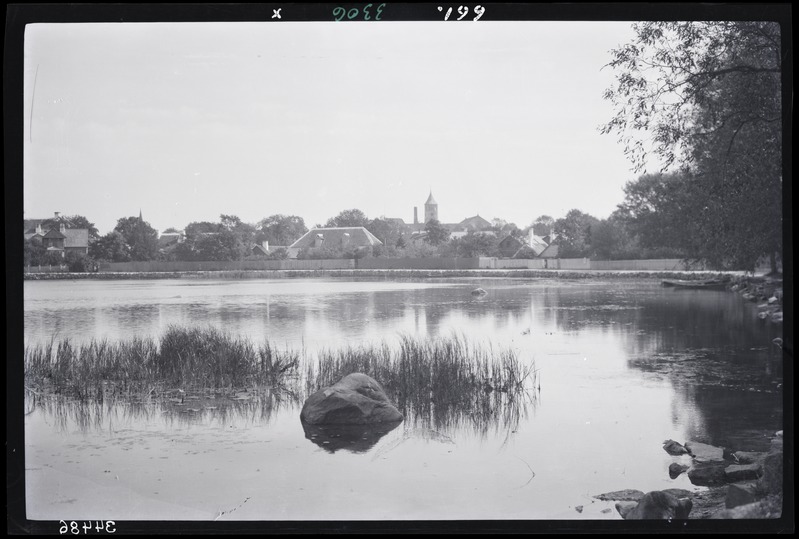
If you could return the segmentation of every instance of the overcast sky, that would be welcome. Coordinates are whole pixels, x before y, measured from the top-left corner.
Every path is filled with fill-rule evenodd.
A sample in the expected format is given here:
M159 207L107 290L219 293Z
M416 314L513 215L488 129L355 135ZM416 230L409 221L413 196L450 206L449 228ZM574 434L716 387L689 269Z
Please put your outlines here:
M499 217L523 227L543 213L558 218L574 207L604 219L623 198L623 184L636 177L615 138L597 131L614 113L601 94L613 81L609 51L633 37L629 22L495 22L457 23L440 21L361 23L242 23L30 24L25 31L24 217L47 218L55 212L85 215L104 234L113 229L118 218L141 214L158 231L202 220L217 221L222 212L252 223L276 213L301 215L309 227L350 208L361 208L370 218L384 216L412 222L414 205L420 213L431 188L443 222L457 222L476 213L488 219Z

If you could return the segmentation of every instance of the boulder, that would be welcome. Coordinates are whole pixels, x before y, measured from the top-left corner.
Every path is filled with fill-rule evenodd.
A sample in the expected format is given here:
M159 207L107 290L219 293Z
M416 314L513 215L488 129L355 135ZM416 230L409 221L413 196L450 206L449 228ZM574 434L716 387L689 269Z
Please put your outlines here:
M690 468L687 473L692 484L699 486L708 486L724 484L726 480L724 466L716 464L697 465Z
M689 469L689 466L681 464L675 462L669 465L669 475L671 479L674 479Z
M626 520L667 519L687 519L690 513L693 504L690 499L681 499L662 491L654 491L645 494L633 508L632 502L621 502L616 504L616 507L622 517Z
M758 479L762 474L762 470L760 465L755 463L756 464L748 464L730 465L725 468L725 478L727 482L734 482Z
M604 501L630 501L637 502L645 495L641 490L627 489L618 491L615 491L594 496L597 499Z
M383 389L373 378L361 373L354 373L346 376L332 386L318 391L310 396L305 402L301 412L301 419L305 422L312 425L359 425L401 421L404 417L390 402Z
M683 446L677 442L670 439L665 441L663 447L665 451L671 455L679 456L680 455L687 454L688 450Z
M780 450L773 450L764 457L762 464L762 468L763 474L759 481L759 485L765 493L775 495L783 493L783 452Z
M473 295L477 296L481 296L487 294L487 293L484 289L480 288L476 288L470 293Z
M685 447L698 463L719 463L724 461L724 449L706 444L692 441L686 441Z
M761 461L765 454L766 453L756 452L738 451L733 454L733 458L740 464L753 464Z
M750 481L730 484L728 488L725 504L726 508L731 508L756 502L758 498L758 488L756 482Z
M712 519L773 519L780 518L782 514L782 500L777 497L772 497L752 503L725 510L713 516Z

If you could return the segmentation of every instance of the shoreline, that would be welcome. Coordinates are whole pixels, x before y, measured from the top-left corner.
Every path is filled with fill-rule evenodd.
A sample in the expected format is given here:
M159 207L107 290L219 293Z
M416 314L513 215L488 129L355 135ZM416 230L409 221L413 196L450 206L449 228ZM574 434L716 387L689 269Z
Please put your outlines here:
M233 280L248 279L317 278L321 277L350 278L375 277L408 279L421 278L448 278L461 277L484 278L540 278L563 279L597 279L608 278L631 279L635 278L650 279L706 279L728 277L732 279L745 277L746 272L740 271L628 270L567 270L545 269L541 270L519 269L332 269L316 269L314 270L232 270L208 271L142 272L108 272L86 273L55 272L51 273L23 273L23 280L87 280L182 279L229 279Z

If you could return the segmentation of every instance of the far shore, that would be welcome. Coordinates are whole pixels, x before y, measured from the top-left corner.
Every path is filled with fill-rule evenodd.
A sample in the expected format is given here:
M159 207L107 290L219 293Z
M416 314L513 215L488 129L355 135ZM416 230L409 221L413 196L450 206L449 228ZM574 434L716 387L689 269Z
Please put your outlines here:
M589 279L629 279L633 278L648 279L707 279L725 277L735 278L747 275L745 271L692 271L670 270L666 271L644 270L571 270L491 269L319 269L315 270L239 270L205 271L143 272L104 272L82 273L58 272L44 273L24 273L24 280L83 280L184 279L269 279L292 278L318 278L322 277L345 278L379 277L408 279L425 278L452 278L457 277L486 278Z

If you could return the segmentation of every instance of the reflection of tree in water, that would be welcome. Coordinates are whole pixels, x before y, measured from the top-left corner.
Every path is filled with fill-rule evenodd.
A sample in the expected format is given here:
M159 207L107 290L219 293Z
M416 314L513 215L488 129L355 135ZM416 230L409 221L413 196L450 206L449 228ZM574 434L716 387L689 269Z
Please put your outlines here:
M755 451L768 451L773 433L783 428L782 399L782 392L744 389L719 386L705 386L698 385L677 387L673 408L673 422L686 425L686 438L734 450Z

